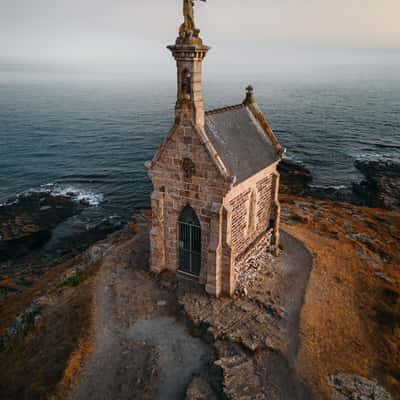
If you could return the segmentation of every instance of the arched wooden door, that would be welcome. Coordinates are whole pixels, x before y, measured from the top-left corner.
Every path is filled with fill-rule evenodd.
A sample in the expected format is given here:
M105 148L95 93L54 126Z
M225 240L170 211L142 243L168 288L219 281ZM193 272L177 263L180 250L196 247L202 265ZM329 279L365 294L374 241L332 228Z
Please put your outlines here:
M179 243L179 271L198 277L200 275L201 263L201 229L200 222L194 210L190 206L186 206L182 211L178 221Z

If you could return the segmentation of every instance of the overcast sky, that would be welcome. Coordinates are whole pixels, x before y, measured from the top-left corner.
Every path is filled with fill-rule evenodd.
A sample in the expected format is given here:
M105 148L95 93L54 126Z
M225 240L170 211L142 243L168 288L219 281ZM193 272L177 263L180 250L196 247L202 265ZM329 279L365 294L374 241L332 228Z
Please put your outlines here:
M208 0L208 3L196 2L196 18L206 44L212 47L208 62L212 65L254 64L259 65L278 64L339 63L400 63L400 0ZM141 70L149 67L172 66L165 46L173 42L182 19L182 0L0 0L0 60L8 62L34 63L83 66L88 69L103 66Z

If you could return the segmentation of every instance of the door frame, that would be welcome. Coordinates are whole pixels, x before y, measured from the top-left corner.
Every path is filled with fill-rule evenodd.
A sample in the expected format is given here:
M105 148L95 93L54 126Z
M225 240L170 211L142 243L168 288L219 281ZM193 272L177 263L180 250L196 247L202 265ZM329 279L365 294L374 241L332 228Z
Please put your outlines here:
M178 244L178 272L191 277L198 279L200 278L202 265L202 231L200 222L193 208L189 206L186 207L190 207L196 218L196 224L184 221L179 218L177 222ZM188 265L184 265L182 258L186 258ZM184 241L190 245L185 249ZM194 259L197 265L193 265ZM183 239L182 235L187 235ZM186 256L182 255L186 253Z

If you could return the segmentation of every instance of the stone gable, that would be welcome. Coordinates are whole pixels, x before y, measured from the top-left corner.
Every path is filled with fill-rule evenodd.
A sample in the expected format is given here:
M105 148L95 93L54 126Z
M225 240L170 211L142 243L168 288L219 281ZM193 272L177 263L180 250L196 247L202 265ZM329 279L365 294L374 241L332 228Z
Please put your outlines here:
M196 131L191 124L177 126L164 144L151 169L150 175L154 186L153 201L153 212L163 215L163 228L156 228L160 221L155 224L157 233L161 229L165 232L153 241L157 242L161 240L165 243L165 251L168 255L164 260L165 265L163 269L167 269L173 272L178 271L178 234L177 227L179 215L185 206L190 205L196 213L201 223L202 239L202 249L201 260L207 260L210 240L210 228L211 218L222 207L222 201L230 186L225 181L209 154ZM183 167L184 160L190 160L194 167L192 173L188 176ZM201 270L200 280L205 284L207 271Z

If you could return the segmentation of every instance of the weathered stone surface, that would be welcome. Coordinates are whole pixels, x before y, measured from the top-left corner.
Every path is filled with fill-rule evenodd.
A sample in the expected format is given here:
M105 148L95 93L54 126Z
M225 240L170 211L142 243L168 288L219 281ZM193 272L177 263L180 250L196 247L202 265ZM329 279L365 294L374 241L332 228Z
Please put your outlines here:
M292 365L298 344L298 338L292 333L297 322L312 260L311 256L301 244L284 234L282 238L283 252L281 257L275 258L272 263L268 262L260 268L257 278L248 291L248 296L237 296L233 299L229 298L215 298L206 296L202 289L190 282L178 281L174 288L169 284L164 286L175 293L185 315L192 325L192 332L215 346L217 355L216 366L220 369L223 376L223 386L224 396L228 399L296 399L311 398L309 389Z
M97 263L101 261L105 254L107 250L113 247L109 244L105 243L99 243L101 244L96 244L92 246L87 250L85 254L86 258L89 263ZM85 266L88 264L86 263L83 265Z
M332 388L332 392L334 400L392 400L391 395L375 381L372 381L356 375L342 374L328 376L329 383Z
M236 356L222 358L214 363L223 370L224 380L224 393L227 399L232 400L266 400L267 398L263 391L263 389L252 359L244 355L234 355Z
M353 185L353 189L356 194L361 197L364 203L368 206L392 209L400 207L400 164L392 161L375 161L357 160L355 163L355 167L366 177L361 183Z
M272 262L272 255L270 251L270 248L273 230L271 230L261 238L245 256L240 261L236 262L235 268L236 280L236 293L241 294L247 294L247 290L258 278L260 270Z
M190 384L187 390L186 395L186 400L216 400L219 398L215 394L213 390L207 381L201 377L195 377Z

